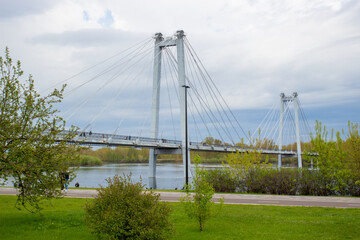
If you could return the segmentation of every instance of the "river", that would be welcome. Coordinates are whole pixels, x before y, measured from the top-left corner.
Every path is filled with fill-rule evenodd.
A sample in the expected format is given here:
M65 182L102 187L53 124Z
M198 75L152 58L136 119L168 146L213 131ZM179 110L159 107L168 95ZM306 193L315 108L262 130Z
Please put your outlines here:
M100 166L84 167L80 167L77 172L77 177L71 182L70 187L74 187L74 186L77 181L80 185L80 187L99 187L99 185L106 186L107 184L106 179L115 175L132 174L132 181L136 182L141 180L145 187L149 187L149 181L148 177L149 167L148 163L122 163L118 164L107 164ZM181 189L184 184L184 179L183 168L182 164L174 163L158 163L157 166L156 189L174 189L176 188ZM203 167L208 168L212 168L221 167L221 164L204 164Z
M79 167L76 173L76 178L70 183L69 187L75 187L75 183L78 182L80 187L95 188L100 187L98 185L107 186L106 178L111 178L117 174L121 176L124 174L127 175L131 174L132 182L136 182L141 181L146 187L150 188L148 176L149 170L149 163L118 163L116 164L105 164L101 166ZM181 189L184 185L184 176L182 164L176 163L157 163L156 189ZM212 169L223 166L220 164L202 164L200 166L208 169ZM3 185L8 186L12 186L13 184L11 178ZM193 173L193 167L189 170ZM189 182L191 182L191 178L189 178Z

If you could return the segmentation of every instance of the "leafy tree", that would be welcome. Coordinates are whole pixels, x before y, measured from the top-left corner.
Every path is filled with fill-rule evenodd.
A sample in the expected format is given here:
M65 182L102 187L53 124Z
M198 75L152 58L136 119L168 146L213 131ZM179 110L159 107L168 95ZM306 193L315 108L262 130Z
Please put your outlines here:
M207 171L199 167L200 160L200 156L195 156L194 160L195 164L195 174L191 185L186 189L193 190L194 194L189 191L187 192L186 196L180 199L184 205L187 213L189 217L194 218L198 221L200 231L203 231L205 223L208 219L213 213L212 209L215 203L211 201L213 196L215 192L212 186L207 181L206 174L207 176ZM223 199L221 199L221 203L223 203Z
M16 206L19 208L24 207L30 211L35 212L41 210L41 200L61 196L60 185L61 179L60 172L69 171L71 177L74 178L74 173L68 166L69 161L74 161L78 156L74 153L78 150L77 146L66 142L66 140L72 139L75 135L75 127L65 132L65 121L56 115L58 111L52 106L61 101L65 85L60 91L56 89L51 93L43 98L36 92L33 79L31 75L22 83L20 79L23 74L19 60L15 65L10 57L9 48L6 48L5 57L0 57L0 69L1 73L0 88L0 178L4 181L12 179L15 186L18 190ZM57 143L57 139L60 134L64 141Z
M238 151L235 153L228 154L226 157L226 162L228 163L230 171L236 176L240 179L245 179L247 174L248 174L252 171L251 170L255 171L262 168L270 168L272 165L268 163L268 158L267 156L263 162L261 152L254 148L254 149L244 152L241 153Z
M360 136L359 131L360 133L360 127L358 123L352 123L348 120L348 132L346 136L346 139L344 143L344 150L348 152L350 154L348 155L350 168L352 169L354 174L360 178Z
M332 129L330 139L329 137L329 133L326 128L321 122L317 121L315 128L315 134L311 136L311 147L310 152L316 152L318 155L314 159L314 167L318 170L321 177L320 187L321 189L321 195L338 194L345 194L349 186L349 179L353 177L353 162L351 162L349 152L344 149L344 141L341 137L340 132L336 132L335 137ZM312 155L307 155L305 158L310 159Z
M208 145L213 145L214 143L214 138L212 137L206 137L204 141L202 142Z
M272 139L264 138L262 139L260 139L256 141L256 143L255 148L260 149L274 149L279 147L274 143L276 142Z
M98 191L98 195L93 201L86 203L86 216L85 221L92 232L102 239L145 239L149 240L154 239L167 239L171 233L172 227L169 217L171 210L167 203L159 202L159 194L149 191L142 192L144 186L140 183L131 183L131 175L122 177L117 175L112 178L107 179L108 187L101 187Z
M214 139L214 145L223 145L223 142L222 141L218 139Z

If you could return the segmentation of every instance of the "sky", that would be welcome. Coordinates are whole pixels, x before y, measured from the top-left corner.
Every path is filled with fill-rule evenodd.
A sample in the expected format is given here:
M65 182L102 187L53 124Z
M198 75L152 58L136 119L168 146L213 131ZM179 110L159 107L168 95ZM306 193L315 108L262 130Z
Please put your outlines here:
M23 69L26 74L32 74L40 92L123 50L145 39L150 39L155 33L160 32L165 36L172 36L178 30L184 30L187 38L196 51L227 103L239 120L244 130L253 132L263 119L270 108L279 103L279 96L282 92L288 95L297 92L309 124L313 128L316 119L322 122L329 128L341 129L347 127L347 120L358 124L360 116L360 0L226 0L220 1L206 0L174 0L170 1L156 0L149 1L143 0L122 1L112 0L0 0L0 49L2 57L6 46L9 47L13 59L21 60ZM113 108L106 118L99 121L93 131L111 132L116 126L110 119L117 120L122 113L127 112L131 119L124 127L128 129L147 121L141 120L143 113L151 111L136 104L129 104L130 108L125 108L125 101L136 102L146 95L151 96L151 86L147 84L138 84L139 90L134 99L129 96L130 90L121 95L122 101L118 109ZM70 122L84 127L94 112L99 112L111 90L106 90L105 94L86 107L80 115ZM84 90L63 103L61 110L72 106L81 98L86 98L91 90ZM82 79L68 81L69 87L76 82ZM163 125L170 125L169 118L165 118ZM134 134L124 130L122 134Z

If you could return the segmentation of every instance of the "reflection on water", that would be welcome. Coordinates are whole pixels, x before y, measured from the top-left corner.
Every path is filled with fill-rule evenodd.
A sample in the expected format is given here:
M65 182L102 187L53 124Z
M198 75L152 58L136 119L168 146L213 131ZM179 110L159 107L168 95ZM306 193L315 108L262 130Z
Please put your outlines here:
M110 178L117 174L120 175L127 174L125 175L132 174L132 181L136 182L141 180L144 185L149 188L149 181L148 177L149 167L147 163L123 163L119 164L107 164L102 166L86 167L80 167L77 172L77 176L70 185L72 188L76 182L79 182L80 187L99 187L99 185L106 186L107 184L105 179ZM183 167L182 164L168 163L157 163L157 174L156 183L157 189L173 189L177 188L180 189L183 187L184 181ZM204 167L211 168L215 167L219 167L222 165L204 165Z

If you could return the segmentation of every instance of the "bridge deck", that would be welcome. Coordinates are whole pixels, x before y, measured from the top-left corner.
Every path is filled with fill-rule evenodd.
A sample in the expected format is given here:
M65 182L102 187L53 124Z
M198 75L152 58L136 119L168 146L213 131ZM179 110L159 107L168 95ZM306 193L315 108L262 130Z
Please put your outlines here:
M181 141L165 139L156 139L152 138L131 136L119 135L96 133L86 132L88 133L82 133L73 139L74 140L67 141L83 145L94 145L98 146L100 145L112 147L113 146L117 147L118 146L136 147L143 148L154 148L160 150L169 150L181 154L182 145ZM226 145L209 145L205 143L194 142L190 142L189 145L190 150L202 151L232 153L237 151L242 152L248 152L255 151L252 149ZM264 149L257 149L263 154L279 154L287 156L294 156L298 153L295 151L283 151ZM59 136L58 141L63 141L62 136Z

